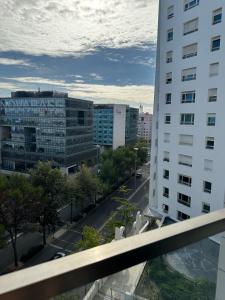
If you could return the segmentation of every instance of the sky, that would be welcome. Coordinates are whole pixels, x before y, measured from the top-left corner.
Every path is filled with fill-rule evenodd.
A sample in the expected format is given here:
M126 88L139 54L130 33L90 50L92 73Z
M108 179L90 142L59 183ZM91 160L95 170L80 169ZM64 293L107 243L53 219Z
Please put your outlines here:
M158 0L24 0L1 0L0 21L0 97L9 97L11 92L17 90L53 90L69 92L69 96L93 101L97 103L118 103L127 104L136 107L143 103L145 111L153 111L155 61L157 28Z

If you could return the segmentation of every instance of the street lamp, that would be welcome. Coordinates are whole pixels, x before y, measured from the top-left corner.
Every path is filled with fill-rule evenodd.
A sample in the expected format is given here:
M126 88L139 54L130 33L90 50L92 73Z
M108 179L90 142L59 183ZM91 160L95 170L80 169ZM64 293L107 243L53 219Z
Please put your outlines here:
M99 162L100 150L101 146L97 144L96 146L97 150L97 176L99 172Z
M136 190L137 181L136 178L137 180L136 175L137 161L137 151L140 150L136 147L132 149L136 150L135 151L135 161L134 159L135 172L134 177L135 175L134 182L134 189Z

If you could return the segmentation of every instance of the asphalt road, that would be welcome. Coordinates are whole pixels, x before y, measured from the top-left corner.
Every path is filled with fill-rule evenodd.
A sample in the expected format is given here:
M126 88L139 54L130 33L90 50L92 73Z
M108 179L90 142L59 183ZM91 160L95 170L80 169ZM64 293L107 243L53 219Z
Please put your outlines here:
M59 238L55 239L49 244L40 252L30 260L27 262L26 267L32 266L49 260L57 251L62 251L69 254L74 250L75 244L82 238L81 233L85 225L88 225L94 227L100 231L111 215L114 210L120 205L111 198L115 197L119 192L115 192L102 202L83 219L79 223L74 225ZM146 179L149 177L149 165L147 165L142 167L143 172L143 176L141 178L137 178L137 191L134 195L130 201L136 204L138 208L143 209L147 206L148 200L149 180ZM27 247L31 247L35 245L41 244L42 240L42 235L37 232L35 233L29 233L23 236L18 239L18 248L19 258L21 254L28 252L27 251ZM11 264L13 264L13 254L11 245L9 244L8 246L0 250L0 271L3 272ZM132 178L126 182L126 186L131 190L127 195L127 198L133 194L134 190L134 178Z
M119 203L111 199L119 193L115 192L92 211L81 221L77 224L73 226L59 238L55 239L48 245L39 253L28 262L26 266L32 266L47 261L58 251L62 251L69 254L74 251L75 245L82 237L82 230L85 225L91 226L95 228L100 231L104 226L111 215L113 211L115 211L118 206L119 208ZM136 204L136 206L142 211L148 204L149 182L148 178L149 174L149 166L145 166L147 167L143 167L143 174L142 178L137 178L137 191L130 200L131 202ZM133 194L134 180L132 177L126 184L127 187L132 190L127 194L127 198Z

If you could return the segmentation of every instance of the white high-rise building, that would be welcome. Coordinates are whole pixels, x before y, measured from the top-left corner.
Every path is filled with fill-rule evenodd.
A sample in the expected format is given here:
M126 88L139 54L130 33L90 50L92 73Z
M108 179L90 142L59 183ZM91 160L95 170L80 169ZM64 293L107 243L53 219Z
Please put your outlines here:
M223 208L225 200L225 57L225 0L160 0L156 79L152 142L150 202L150 207L161 213L167 213L174 219L183 220Z

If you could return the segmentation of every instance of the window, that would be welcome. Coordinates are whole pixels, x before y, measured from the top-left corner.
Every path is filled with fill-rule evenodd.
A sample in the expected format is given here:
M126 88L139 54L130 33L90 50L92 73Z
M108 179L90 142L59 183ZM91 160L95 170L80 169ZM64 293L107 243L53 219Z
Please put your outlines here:
M182 145L192 146L193 144L193 135L189 135L181 134L179 136L179 144Z
M195 101L196 92L194 91L184 91L186 92L182 92L181 95L181 103L194 103Z
M169 188L165 187L163 187L163 196L167 198L169 198Z
M154 188L153 191L152 196L155 197L156 192Z
M216 122L216 114L214 113L210 113L208 114L207 115L207 126L215 126Z
M194 114L187 113L185 114L181 114L180 119L180 124L183 125L194 125Z
M206 149L214 149L214 144L215 142L214 137L206 137Z
M190 69L186 69L182 70L182 81L186 81L195 80L196 78L196 68L188 68Z
M170 19L174 17L174 6L172 5L173 6L169 6L167 10L167 18Z
M212 183L207 181L204 181L203 184L203 191L207 193L211 193L212 187Z
M177 195L177 199L178 203L182 204L189 207L191 206L191 197L181 193L178 193Z
M166 96L166 104L171 104L172 96L172 94L171 93L167 93Z
M189 166L187 167L192 167L192 156L185 155L181 154L179 154L178 158L178 162L180 165Z
M170 133L164 133L164 142L166 143L170 143Z
M164 150L163 161L168 162L170 161L169 154L169 152L165 151Z
M166 61L167 63L171 63L173 60L173 51L168 51L166 54Z
M192 184L192 178L188 176L179 174L178 177L178 183L189 186L193 185Z
M202 213L210 213L210 204L206 203L202 203Z
M162 207L164 213L168 213L169 211L169 206L165 204L163 204Z
M173 39L173 29L169 29L167 32L167 41L172 41Z
M213 169L213 161L208 159L204 159L204 170L207 171L212 171Z
M209 70L209 76L213 77L211 76L217 76L219 73L219 63L212 63L211 65L210 63Z
M177 211L177 219L180 221L184 221L190 219L190 216L180 211Z
M217 100L217 88L211 88L213 89L209 89L208 92L208 102L216 102Z
M163 178L165 179L169 179L169 170L164 170L163 173Z
M164 120L165 124L170 124L171 122L171 115L170 114L166 114Z
M213 17L212 24L214 25L220 23L222 20L222 8L220 8L218 9L213 11Z
M199 5L199 0L184 0L184 11L188 10L198 5Z
M197 56L197 49L198 45L197 43L193 43L195 44L188 45L184 47L183 48L183 54L182 58L185 59L192 57Z
M184 22L183 29L183 35L187 35L192 33L196 31L198 31L198 18L197 18L195 19L194 19L185 23Z
M170 72L166 74L166 84L171 84L172 82L172 72Z
M218 37L213 37L211 40L211 49L212 53L214 51L216 51L220 49L220 44L221 40L220 36L216 36Z
M153 180L156 180L156 172L154 172Z

